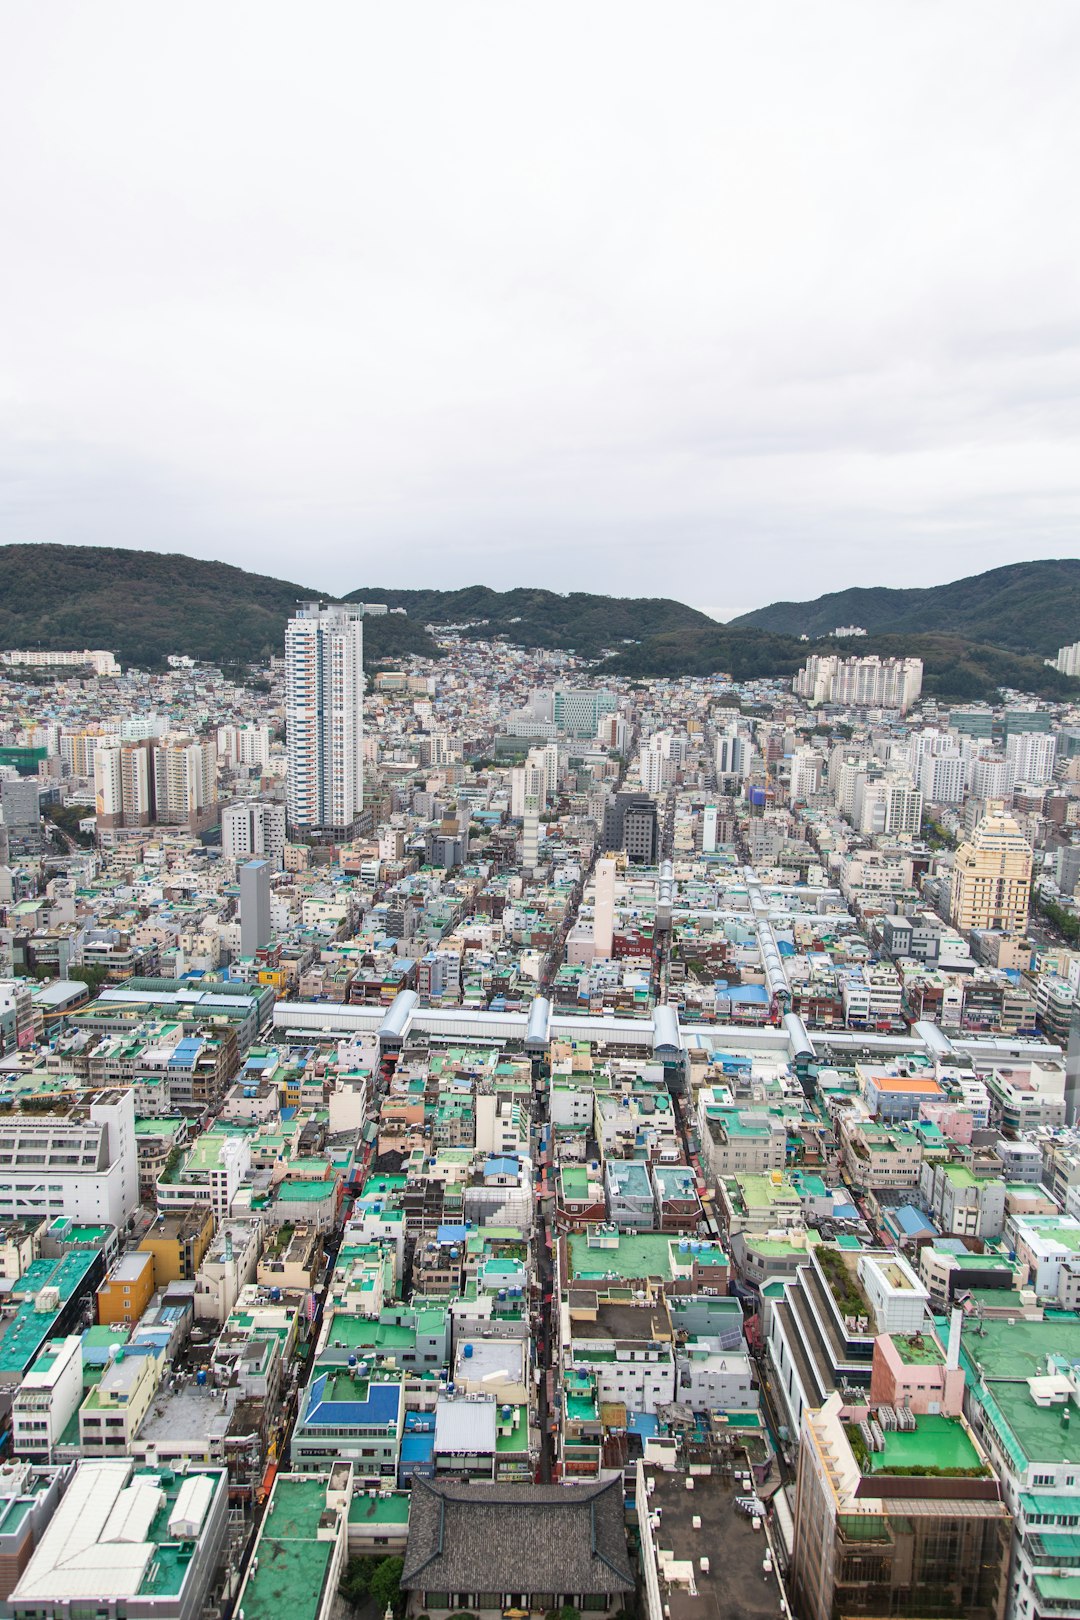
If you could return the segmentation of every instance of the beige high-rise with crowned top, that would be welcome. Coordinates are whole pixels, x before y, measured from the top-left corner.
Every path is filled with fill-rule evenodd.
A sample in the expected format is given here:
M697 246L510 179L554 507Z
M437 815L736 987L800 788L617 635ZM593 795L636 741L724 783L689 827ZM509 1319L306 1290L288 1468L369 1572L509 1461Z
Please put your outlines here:
M977 929L992 929L1021 934L1027 927L1033 858L1031 846L1001 801L990 801L971 838L962 843L956 852L950 896L950 922L964 933Z

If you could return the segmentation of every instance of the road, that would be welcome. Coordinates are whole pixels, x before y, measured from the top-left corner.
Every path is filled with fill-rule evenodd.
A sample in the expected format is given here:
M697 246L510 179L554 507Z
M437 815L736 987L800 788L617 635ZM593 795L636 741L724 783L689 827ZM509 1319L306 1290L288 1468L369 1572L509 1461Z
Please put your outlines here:
M552 1216L555 1199L538 1197L536 1205L537 1213L534 1228L539 1301L536 1317L535 1356L539 1373L538 1416L540 1443L537 1476L540 1483L551 1483L554 1458L552 1430L558 1419L558 1410L551 1410L548 1395L549 1374L554 1371L557 1358L558 1338L554 1331L554 1279L553 1248L555 1237ZM538 1185L553 1186L554 1164L550 1132L549 1083L545 1079L534 1085L533 1102L534 1149L538 1153L540 1141L547 1131L546 1155L542 1171L538 1168Z

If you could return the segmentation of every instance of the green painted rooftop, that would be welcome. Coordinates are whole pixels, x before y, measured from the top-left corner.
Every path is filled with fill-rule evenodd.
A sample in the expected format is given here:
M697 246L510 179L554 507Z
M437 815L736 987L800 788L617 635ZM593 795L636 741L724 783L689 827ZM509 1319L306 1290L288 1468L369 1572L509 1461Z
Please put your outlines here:
M321 1609L324 1589L334 1550L334 1542L317 1540L320 1517L326 1509L326 1482L279 1475L264 1519L262 1536L258 1548L258 1567L249 1578L243 1593L243 1608L246 1620L278 1620L285 1614L292 1620L315 1620Z
M871 1453L869 1473L887 1473L898 1468L977 1469L981 1466L978 1454L963 1426L957 1419L938 1416L918 1416L914 1431L893 1430L885 1433L885 1451Z

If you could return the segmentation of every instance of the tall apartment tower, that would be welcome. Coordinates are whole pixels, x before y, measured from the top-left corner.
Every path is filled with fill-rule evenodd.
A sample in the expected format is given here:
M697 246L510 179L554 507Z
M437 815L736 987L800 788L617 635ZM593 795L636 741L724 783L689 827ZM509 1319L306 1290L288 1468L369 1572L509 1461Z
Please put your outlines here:
M1000 801L990 801L971 838L956 850L950 898L950 922L959 930L996 929L1021 935L1027 927L1033 856L1030 844Z
M328 607L306 602L288 622L286 632L287 821L292 832L350 835L363 809L363 605L337 604Z

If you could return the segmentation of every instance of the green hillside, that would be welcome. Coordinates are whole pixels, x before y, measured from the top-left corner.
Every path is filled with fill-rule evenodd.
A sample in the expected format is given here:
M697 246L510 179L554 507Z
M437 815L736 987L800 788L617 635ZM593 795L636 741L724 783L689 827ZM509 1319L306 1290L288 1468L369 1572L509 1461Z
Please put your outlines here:
M838 626L858 625L870 632L923 634L940 631L1038 656L1053 656L1059 647L1080 638L1080 559L1060 559L1017 563L941 586L909 589L853 588L827 594L807 603L780 601L732 620L734 626L760 628L787 635L825 636Z
M101 648L114 651L124 664L157 667L172 652L212 661L263 660L283 651L285 622L299 600L318 598L319 590L253 573L226 564L140 550L52 545L11 545L0 548L0 647ZM435 647L421 624L396 616L370 619L365 626L365 658L371 662L412 652L432 654Z
M918 656L924 660L924 694L948 701L996 701L1000 687L1010 687L1050 699L1080 696L1080 681L1072 680L1047 667L1041 659L953 635L877 635L846 642L829 641L810 643L738 623L709 630L694 630L652 637L603 663L602 669L633 678L727 673L736 681L793 675L811 652L876 653L884 657Z
M955 701L992 697L1003 684L1049 697L1075 695L1080 687L1045 666L1040 654L1080 635L1080 561L1023 564L926 591L848 591L805 605L780 604L724 625L675 600L624 598L527 588L500 592L479 585L446 592L363 587L346 600L384 601L407 612L367 620L364 652L369 665L415 653L434 657L438 651L425 625L466 624L473 639L504 637L520 646L575 650L602 670L633 677L729 672L736 680L791 676L813 648L790 630L760 622L773 613L781 622L831 629L838 623L862 623L873 633L850 643L817 643L819 649L922 656L926 667L925 692ZM221 563L144 551L54 545L0 546L0 647L111 648L126 663L156 668L174 651L217 662L262 660L283 650L285 623L297 601L319 597L318 589L264 576ZM1033 621L1039 614L1049 625L1035 654ZM973 629L982 618L994 620L995 635Z
M715 630L715 622L706 615L675 600L623 598L575 592L564 595L549 590L524 588L501 592L477 585L450 592L401 590L372 586L354 591L347 600L371 600L406 609L407 614L421 624L468 624L475 639L491 639L500 636L525 647L569 649L591 657L624 641L688 629Z

